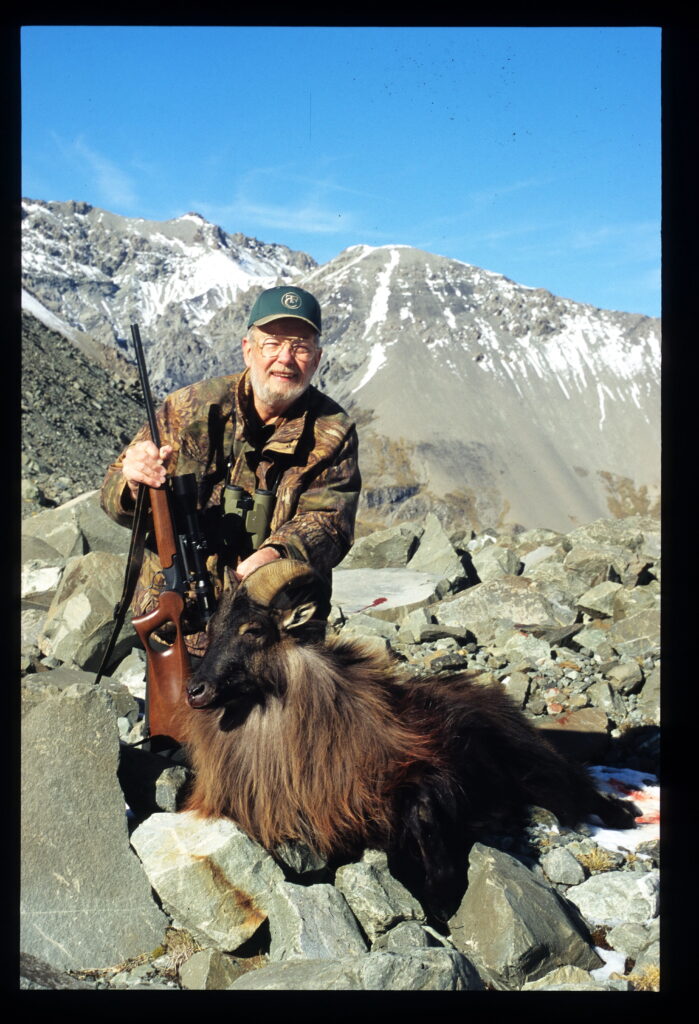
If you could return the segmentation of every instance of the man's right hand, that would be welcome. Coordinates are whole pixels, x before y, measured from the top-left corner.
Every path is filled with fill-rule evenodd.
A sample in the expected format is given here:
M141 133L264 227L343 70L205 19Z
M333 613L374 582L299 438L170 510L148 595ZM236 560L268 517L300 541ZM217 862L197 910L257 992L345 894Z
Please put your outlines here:
M123 460L121 472L126 481L133 499L137 500L138 484L142 483L152 487L159 487L164 483L167 475L164 468L164 463L173 452L173 447L164 444L159 450L152 441L146 440L137 443L127 449Z

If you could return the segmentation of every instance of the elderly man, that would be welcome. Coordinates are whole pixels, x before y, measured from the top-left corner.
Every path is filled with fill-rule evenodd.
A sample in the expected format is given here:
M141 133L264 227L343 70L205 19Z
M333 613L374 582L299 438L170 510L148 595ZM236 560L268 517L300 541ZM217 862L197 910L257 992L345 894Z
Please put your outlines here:
M144 426L108 471L102 489L102 508L121 525L131 525L139 483L158 488L169 474L196 474L201 526L207 541L207 563L217 595L226 584L226 567L241 578L265 563L280 558L304 559L327 576L351 547L361 481L357 463L357 438L355 426L341 407L309 383L320 361L321 312L317 300L305 290L291 285L264 290L253 305L242 348L246 369L243 373L206 380L180 389L165 400L157 415L162 447L158 451ZM250 534L238 534L235 543L231 542L230 524L240 524L240 516L230 514L229 494L249 505L257 490L271 492L273 508L266 536L251 550ZM150 541L132 606L137 615L154 607L162 580L158 558ZM207 645L204 632L185 637L190 654L202 654Z

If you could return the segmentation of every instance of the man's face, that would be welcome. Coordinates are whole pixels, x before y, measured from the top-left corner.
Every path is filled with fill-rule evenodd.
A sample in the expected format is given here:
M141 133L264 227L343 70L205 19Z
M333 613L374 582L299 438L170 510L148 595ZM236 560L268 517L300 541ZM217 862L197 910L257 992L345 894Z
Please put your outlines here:
M246 365L249 369L251 382L255 398L265 406L278 412L284 411L306 390L320 361L321 351L316 342L316 334L311 326L296 318L280 318L249 332L250 336L243 339L243 354ZM276 354L266 355L263 346L265 341L285 342ZM293 352L292 347L296 343L309 348L308 354L301 351Z

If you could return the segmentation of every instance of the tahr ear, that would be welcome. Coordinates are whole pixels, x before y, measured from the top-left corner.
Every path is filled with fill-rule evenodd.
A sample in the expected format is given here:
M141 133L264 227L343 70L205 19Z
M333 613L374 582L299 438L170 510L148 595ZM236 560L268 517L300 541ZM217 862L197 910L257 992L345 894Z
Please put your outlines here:
M298 605L291 609L282 613L281 624L282 630L291 631L303 625L312 619L315 615L317 606L315 601L308 601Z

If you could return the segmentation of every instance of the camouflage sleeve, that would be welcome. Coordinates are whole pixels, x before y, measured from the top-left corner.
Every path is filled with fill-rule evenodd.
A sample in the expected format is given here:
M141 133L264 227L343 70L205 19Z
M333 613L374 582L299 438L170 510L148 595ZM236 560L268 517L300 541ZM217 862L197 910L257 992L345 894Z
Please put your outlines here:
M125 454L129 447L141 440L148 439L150 435L147 425L144 425L135 436L132 441L109 467L106 474L102 485L100 497L101 507L106 514L120 525L131 528L135 505L121 471Z
M126 451L138 442L151 439L148 424L144 424L129 444L109 467L101 488L101 506L108 516L123 526L130 527L133 519L135 505L121 471ZM176 468L181 442L181 434L186 421L185 417L191 406L191 387L187 387L167 397L155 414L161 443L173 446L173 453L167 464L168 473L173 474Z
M289 520L276 528L262 546L275 546L281 548L286 556L308 561L322 572L327 572L341 561L351 546L354 538L354 528L361 483L358 461L358 447L356 429L352 426L336 456L318 475L307 489L300 494L295 513Z

